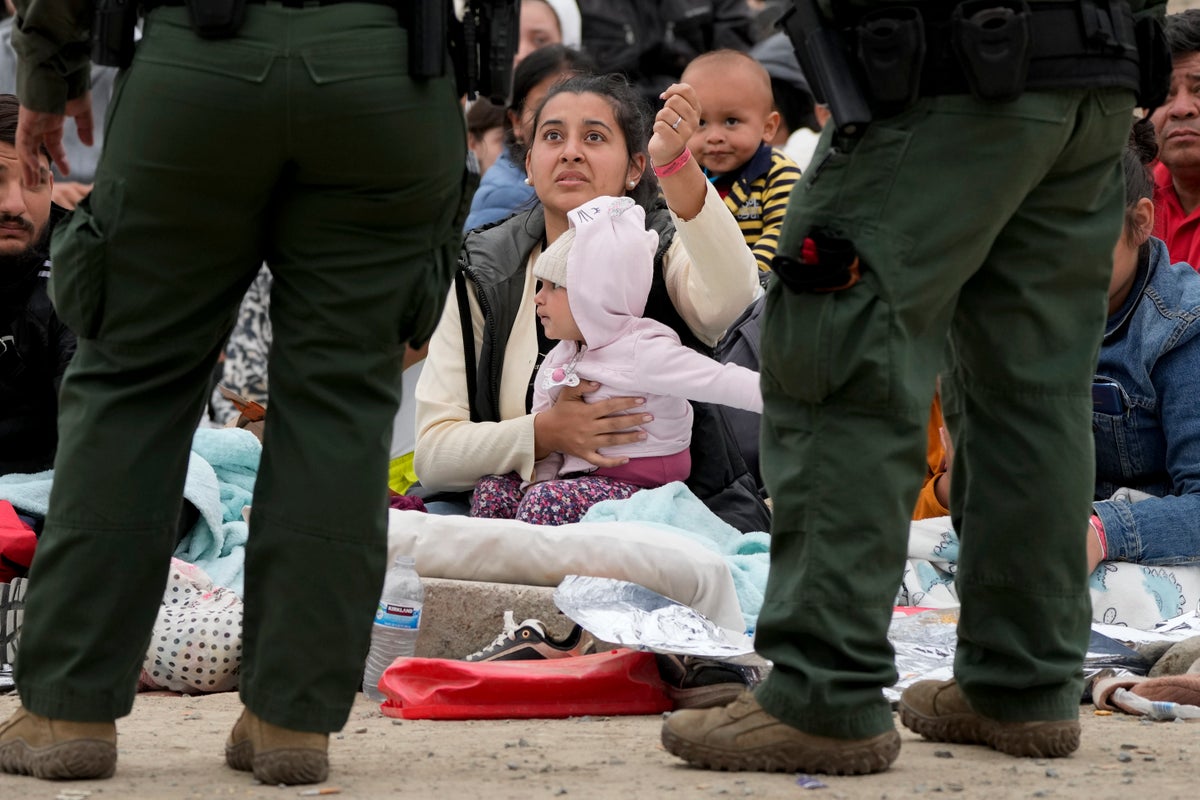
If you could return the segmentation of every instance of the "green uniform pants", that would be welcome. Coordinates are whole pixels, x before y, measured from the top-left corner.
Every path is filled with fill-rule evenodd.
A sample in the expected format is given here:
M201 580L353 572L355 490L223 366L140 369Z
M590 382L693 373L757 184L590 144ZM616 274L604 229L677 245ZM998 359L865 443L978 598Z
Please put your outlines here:
M265 259L273 272L270 404L246 551L241 695L249 709L272 724L320 733L342 727L358 687L385 568L387 463L391 426L398 405L402 349L411 338L428 336L438 316L457 256L465 160L465 128L451 77L418 83L407 77L407 35L390 7L354 3L301 9L251 5L236 39L203 41L190 30L182 7L152 11L133 64L119 77L93 193L54 237L52 291L63 319L81 339L62 386L59 448L49 512L32 573L17 676L22 703L34 713L67 720L106 721L128 713L167 577L192 434L202 412L209 376L234 321L239 300Z
M867 268L860 283L840 292L799 294L771 285L762 329L763 472L774 503L770 575L756 633L757 648L776 665L756 696L767 711L805 732L839 738L866 738L892 728L891 713L881 691L898 677L886 634L906 552L908 526L923 474L925 433L936 376L943 369L944 408L956 450L951 509L962 546L956 581L961 604L955 674L972 707L986 716L1007 721L1075 718L1091 612L1086 585L1085 535L1094 477L1090 386L1106 313L1106 292L1124 205L1119 157L1131 126L1132 94L1118 89L1032 92L1009 104L984 104L967 95L926 98L902 115L873 123L849 152L829 148L840 142L827 131L809 170L791 195L780 250L795 253L808 230L820 226L853 242Z

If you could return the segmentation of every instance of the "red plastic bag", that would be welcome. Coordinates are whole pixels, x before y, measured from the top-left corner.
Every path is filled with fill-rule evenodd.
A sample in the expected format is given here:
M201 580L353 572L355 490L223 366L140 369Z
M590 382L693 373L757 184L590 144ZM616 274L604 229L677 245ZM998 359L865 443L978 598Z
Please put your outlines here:
M7 583L18 577L23 577L27 574L33 558L37 543L37 538L33 530L21 520L14 508L8 501L0 501L0 583Z
M408 719L462 719L559 718L584 715L632 715L660 713L672 709L672 701L666 696L653 653L623 649L583 656L539 661L468 662L459 660L416 658L397 659L382 675L379 686L388 699L381 706L384 715Z

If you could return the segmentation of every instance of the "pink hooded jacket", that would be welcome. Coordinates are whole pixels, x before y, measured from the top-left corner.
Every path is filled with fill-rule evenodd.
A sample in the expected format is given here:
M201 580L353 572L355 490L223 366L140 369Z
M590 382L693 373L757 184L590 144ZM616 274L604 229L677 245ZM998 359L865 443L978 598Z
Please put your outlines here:
M567 214L574 236L566 260L566 280L558 280L541 265L550 248L534 264L534 274L566 285L570 310L587 344L563 340L547 354L535 379L532 412L545 411L554 403L570 375L601 384L596 391L583 396L587 402L625 396L644 396L646 404L629 413L651 413L654 420L642 427L648 438L639 442L602 449L603 455L635 458L674 455L689 448L693 415L688 399L726 405L762 413L762 400L758 373L738 365L722 363L684 346L676 333L663 323L642 317L652 282L658 234L645 228L645 211L630 198L601 196ZM535 481L566 474L593 471L595 466L580 458L555 452L535 465Z

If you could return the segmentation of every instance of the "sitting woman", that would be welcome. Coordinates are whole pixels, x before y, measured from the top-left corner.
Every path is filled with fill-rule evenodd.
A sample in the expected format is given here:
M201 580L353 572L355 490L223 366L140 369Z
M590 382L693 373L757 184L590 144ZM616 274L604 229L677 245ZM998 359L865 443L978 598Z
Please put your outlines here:
M1137 122L1124 158L1127 203L1124 230L1115 248L1106 331L1101 348L1095 387L1096 502L1088 533L1088 565L1092 571L1105 559L1162 566L1200 563L1200 410L1195 393L1200 373L1200 274L1186 264L1171 265L1165 243L1150 236L1154 225L1153 180L1147 168L1156 155L1154 131L1148 119Z
M539 327L535 310L533 265L542 251L568 229L567 212L602 195L633 197L646 211L646 225L660 235L646 316L666 323L697 349L710 348L759 292L756 263L735 221L684 146L700 119L694 91L682 83L668 89L649 136L648 115L636 92L617 76L576 76L552 88L536 117L525 167L540 204L493 227L470 232L464 240L460 273L429 347L428 359L416 389L417 437L414 466L425 488L446 491L468 491L484 476L511 473L531 479L536 461L556 451L603 468L619 467L626 459L604 455L601 450L642 440L646 413L629 413L643 404L642 397L614 397L588 402L597 385L588 381L563 389L551 408L531 415L532 383L542 356L554 346ZM658 173L667 208L658 206ZM693 475L700 462L693 449Z

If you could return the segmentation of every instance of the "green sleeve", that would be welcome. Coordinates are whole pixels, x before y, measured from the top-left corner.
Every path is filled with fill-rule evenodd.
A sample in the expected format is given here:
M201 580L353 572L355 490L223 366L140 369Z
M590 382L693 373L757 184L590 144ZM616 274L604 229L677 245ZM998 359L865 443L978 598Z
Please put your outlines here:
M94 9L94 0L16 0L17 13L12 38L14 48L18 56L17 93L22 105L36 111L62 113L67 100L80 96L88 90L90 81L90 34Z

